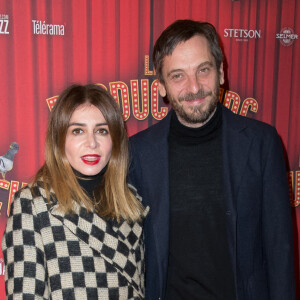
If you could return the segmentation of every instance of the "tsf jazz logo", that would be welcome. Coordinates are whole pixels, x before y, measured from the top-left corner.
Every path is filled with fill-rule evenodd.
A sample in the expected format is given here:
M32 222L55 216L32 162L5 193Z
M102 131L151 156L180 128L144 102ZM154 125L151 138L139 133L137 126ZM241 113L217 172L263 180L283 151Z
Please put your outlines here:
M0 34L9 34L8 28L9 22L9 20L8 15L2 14L0 14Z

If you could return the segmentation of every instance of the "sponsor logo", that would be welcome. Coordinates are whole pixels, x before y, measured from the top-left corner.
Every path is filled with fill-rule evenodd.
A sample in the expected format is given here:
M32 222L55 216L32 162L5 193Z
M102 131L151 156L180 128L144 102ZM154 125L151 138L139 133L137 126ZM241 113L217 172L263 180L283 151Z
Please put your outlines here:
M1 257L0 260L0 276L3 275L5 275L5 266L4 261Z
M33 34L40 35L64 35L65 30L64 25L52 24L46 24L45 21L33 20L32 19L33 29Z
M296 39L298 39L298 34L295 34L293 30L294 29L288 28L290 27L286 27L282 29L281 32L276 34L276 39L279 39L281 44L284 46L289 46L293 44Z
M226 28L225 30L224 28L224 37L229 38L235 38L237 42L238 41L242 41L244 42L249 40L250 39L257 39L261 38L261 30L257 30L239 29L230 29Z
M8 27L9 23L9 19L8 15L4 14L0 14L0 34L9 34Z

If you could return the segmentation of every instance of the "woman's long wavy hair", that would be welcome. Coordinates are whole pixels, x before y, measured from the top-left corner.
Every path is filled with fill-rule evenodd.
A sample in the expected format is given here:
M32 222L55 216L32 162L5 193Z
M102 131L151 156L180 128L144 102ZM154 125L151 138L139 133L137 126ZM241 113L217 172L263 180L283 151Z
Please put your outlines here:
M72 85L61 93L50 115L46 137L45 148L45 162L35 176L34 183L41 180L44 184L48 200L50 202L50 188L55 194L61 209L66 212L72 212L74 209L74 201L84 206L90 211L95 208L98 214L103 217L116 219L118 222L122 219L129 221L135 221L140 219L143 212L143 208L141 204L131 192L126 182L129 161L128 144L128 138L123 118L119 106L111 95L99 86L90 84L85 86L79 85ZM76 108L87 103L93 105L99 109L107 122L112 141L112 150L110 159L103 177L101 185L95 197L97 199L91 199L80 186L72 169L66 157L65 148L66 137L70 119Z

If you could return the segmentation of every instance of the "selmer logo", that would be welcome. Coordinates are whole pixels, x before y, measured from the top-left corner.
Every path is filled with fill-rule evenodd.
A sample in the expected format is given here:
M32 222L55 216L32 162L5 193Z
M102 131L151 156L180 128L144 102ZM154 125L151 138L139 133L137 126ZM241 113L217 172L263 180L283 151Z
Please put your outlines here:
M33 26L33 34L40 35L64 35L65 29L64 30L64 25L46 24L45 21L32 20Z
M279 39L281 44L284 46L289 46L293 44L294 42L294 40L298 39L298 34L295 34L293 30L294 29L288 28L290 27L286 27L282 29L281 32L276 34L276 39Z
M9 19L8 15L4 14L0 14L0 34L9 34L8 27L9 23Z
M224 28L224 37L229 38L236 38L236 41L247 41L250 39L257 39L261 38L261 30L257 30L239 29L230 29L226 28L225 30Z

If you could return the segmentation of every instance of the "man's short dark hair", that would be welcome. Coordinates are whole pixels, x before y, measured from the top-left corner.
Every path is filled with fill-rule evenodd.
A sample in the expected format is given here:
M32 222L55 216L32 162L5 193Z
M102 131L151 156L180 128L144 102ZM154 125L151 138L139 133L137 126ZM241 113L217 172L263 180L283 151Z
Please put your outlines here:
M185 42L191 38L196 35L204 36L207 40L209 44L210 50L215 60L217 71L219 69L223 60L223 56L222 51L219 44L219 38L215 28L213 25L207 22L201 22L185 19L187 20L178 20L170 25L165 29L157 40L154 46L153 55L153 62L155 70L158 76L159 82L164 82L162 73L163 59L167 56L172 54L176 46L181 42Z

